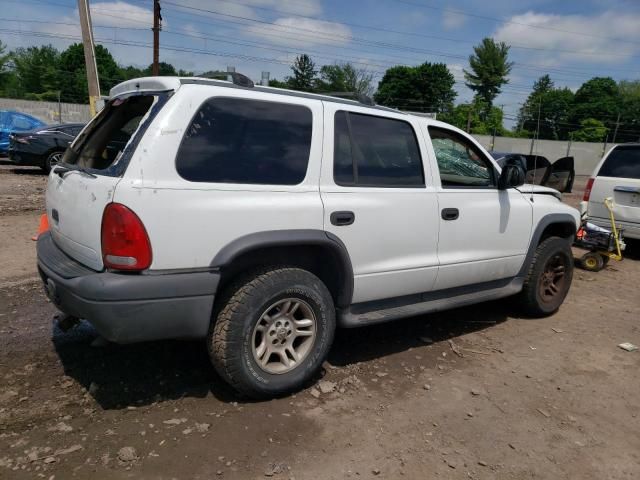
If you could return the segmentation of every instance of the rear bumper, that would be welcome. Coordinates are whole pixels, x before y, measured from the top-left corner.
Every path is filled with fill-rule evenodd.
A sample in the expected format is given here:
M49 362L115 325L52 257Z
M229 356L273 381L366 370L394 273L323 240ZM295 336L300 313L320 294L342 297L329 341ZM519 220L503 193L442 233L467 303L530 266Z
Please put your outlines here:
M101 336L112 342L125 343L177 338L202 338L206 336L209 327L214 299L220 276L218 272L208 271L197 271L174 273L125 274L106 272L96 272L80 264L63 253L55 244L48 232L40 236L37 243L38 269L48 297L62 312L89 321Z
M623 229L623 238L627 238L640 240L640 223L620 221L616 220L616 226L617 226ZM607 219L596 217L592 217L588 217L588 221L593 223L601 227L611 230L611 222L607 217Z
M17 150L9 147L8 154L9 161L17 165L28 166L42 166L44 163L42 156L34 153Z

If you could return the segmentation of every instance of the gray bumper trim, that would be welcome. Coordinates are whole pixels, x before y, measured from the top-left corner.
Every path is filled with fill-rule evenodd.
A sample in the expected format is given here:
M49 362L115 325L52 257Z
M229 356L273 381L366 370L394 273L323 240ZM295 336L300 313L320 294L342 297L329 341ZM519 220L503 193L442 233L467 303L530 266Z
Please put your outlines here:
M65 278L56 271L40 249L38 249L38 268L49 298L63 312L89 321L104 338L117 343L125 343L174 338L202 338L206 336L209 327L214 299L220 276L218 272L202 271L190 273L133 275L104 272L92 272L72 278Z

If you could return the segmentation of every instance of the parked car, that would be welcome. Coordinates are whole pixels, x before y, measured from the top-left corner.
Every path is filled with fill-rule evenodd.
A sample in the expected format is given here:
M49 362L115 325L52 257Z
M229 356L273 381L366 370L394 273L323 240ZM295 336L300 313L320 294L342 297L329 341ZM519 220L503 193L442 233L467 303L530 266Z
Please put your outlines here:
M84 124L73 123L47 126L24 132L15 132L10 135L9 160L17 165L26 166L39 166L48 173L60 160L65 150L83 128Z
M525 172L517 164L500 167L472 136L448 124L382 107L327 96L199 78L154 77L127 81L112 88L109 103L75 140L48 178L46 209L50 228L37 241L38 268L51 302L66 314L66 327L77 318L87 319L106 340L124 343L170 338L205 338L213 365L225 380L247 396L268 397L299 389L319 371L332 343L336 326L358 327L514 295L524 311L533 316L550 315L560 307L572 283L573 261L570 245L580 220L578 211L562 203L558 191L540 186L523 186ZM107 148L114 137L127 145L117 151Z
M616 145L607 152L597 166L587 183L581 207L582 211L586 213L588 221L604 228L611 228L608 210L604 204L604 200L610 196L613 200L613 212L616 222L624 231L624 238L640 240L640 143Z
M0 110L0 155L6 155L9 147L9 135L13 132L22 132L46 125L44 124L46 123L30 115L18 112L5 110Z
M532 184L547 186L555 189L563 193L571 193L575 177L574 158L570 156L560 158L552 163L546 157L539 155L514 153L498 152L492 151L491 154L502 168L508 161L517 162L525 168L526 172L526 182Z

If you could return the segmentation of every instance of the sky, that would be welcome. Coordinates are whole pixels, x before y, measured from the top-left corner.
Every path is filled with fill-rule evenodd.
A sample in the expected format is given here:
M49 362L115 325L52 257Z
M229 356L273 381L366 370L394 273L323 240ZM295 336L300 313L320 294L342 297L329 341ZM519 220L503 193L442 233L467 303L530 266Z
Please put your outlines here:
M463 69L468 68L468 58L474 46L487 36L511 45L510 58L515 63L506 86L494 103L504 108L507 125L512 122L536 79L547 72L558 87L567 87L575 91L585 81L594 76L610 76L616 79L640 79L640 0L235 0L161 0L163 21L160 43L160 60L196 73L235 66L236 70L256 80L267 70L272 78L282 79L291 73L289 66L298 54L307 52L318 65L350 62L373 73L376 84L388 68L395 65L417 65L426 61L446 63L456 79L457 103L467 102L473 94L464 84ZM10 48L49 44L61 49L81 39L76 0L0 0L0 40ZM146 67L152 61L152 0L90 0L95 39L109 49L119 64Z

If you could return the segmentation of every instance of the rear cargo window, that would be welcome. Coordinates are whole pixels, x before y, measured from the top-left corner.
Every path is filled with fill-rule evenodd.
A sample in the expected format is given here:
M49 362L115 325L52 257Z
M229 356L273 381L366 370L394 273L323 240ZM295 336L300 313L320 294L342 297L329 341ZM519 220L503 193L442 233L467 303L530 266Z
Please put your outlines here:
M118 162L131 138L136 131L158 97L151 95L136 95L122 99L115 99L109 102L105 107L92 121L67 151L63 159L63 163L74 164L84 168L99 170L103 170Z
M310 151L312 131L312 112L304 106L272 102L230 98L213 98L206 101L196 113L185 133L176 158L176 169L184 179L195 182L286 185L300 184L306 175Z
M640 179L640 146L618 146L608 156L600 170L597 176Z

